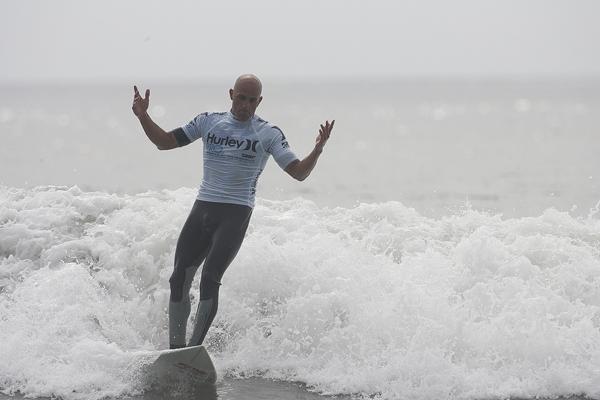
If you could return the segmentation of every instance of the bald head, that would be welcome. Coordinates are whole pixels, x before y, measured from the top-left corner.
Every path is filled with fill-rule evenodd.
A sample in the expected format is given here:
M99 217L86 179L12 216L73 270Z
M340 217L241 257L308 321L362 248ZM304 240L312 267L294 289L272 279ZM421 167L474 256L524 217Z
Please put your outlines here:
M245 74L238 77L235 82L233 91L243 88L247 90L252 90L257 92L259 96L262 92L262 84L259 78L252 74Z
M262 100L261 91L262 93L262 85L260 80L254 74L245 74L238 77L234 84L234 88L229 90L230 97L232 101L232 106L231 111L236 118L243 121L247 120L253 116L256 109Z

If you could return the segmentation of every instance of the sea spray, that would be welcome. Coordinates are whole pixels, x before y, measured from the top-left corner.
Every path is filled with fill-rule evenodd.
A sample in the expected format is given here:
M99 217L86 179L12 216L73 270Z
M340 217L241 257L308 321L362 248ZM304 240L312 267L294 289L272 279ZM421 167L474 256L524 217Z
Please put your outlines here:
M322 393L351 393L385 399L416 399L556 396L580 393L600 396L600 221L595 214L581 219L550 208L538 216L509 219L469 209L440 218L428 218L398 202L362 204L352 208L325 208L303 199L276 201L259 199L243 247L222 280L219 312L205 341L221 375L266 377L303 382ZM60 396L71 399L126 395L142 391L143 356L166 347L168 286L176 240L196 193L191 189L122 195L59 187L20 189L0 188L0 386L5 393L19 392L32 396ZM192 288L193 307L198 303L198 281Z

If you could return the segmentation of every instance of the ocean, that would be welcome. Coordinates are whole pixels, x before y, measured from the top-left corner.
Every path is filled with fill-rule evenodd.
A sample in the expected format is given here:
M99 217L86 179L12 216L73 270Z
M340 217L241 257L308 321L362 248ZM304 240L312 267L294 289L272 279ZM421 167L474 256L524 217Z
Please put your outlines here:
M218 370L219 382L207 392L179 393L180 398L241 398L322 399L326 398L415 399L466 399L600 396L600 81L369 80L350 81L264 82L263 101L256 113L280 127L299 157L311 150L321 121L336 119L333 135L312 175L304 182L293 181L271 160L258 184L257 202L243 247L223 278L218 313L205 342ZM131 111L132 85L151 89L151 114L165 130L181 126L201 112L228 110L228 82L181 84L134 82L129 84L81 85L16 85L0 87L0 393L11 397L79 399L149 399L171 397L143 380L150 353L167 347L168 284L177 237L193 202L202 176L202 145L198 141L182 149L159 151L148 141ZM197 280L192 288L194 309L199 293Z

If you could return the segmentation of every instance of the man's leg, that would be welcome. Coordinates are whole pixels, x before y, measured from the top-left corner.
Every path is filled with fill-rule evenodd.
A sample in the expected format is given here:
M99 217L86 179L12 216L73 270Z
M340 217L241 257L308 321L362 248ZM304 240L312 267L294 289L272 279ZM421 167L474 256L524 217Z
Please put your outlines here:
M211 225L208 221L205 211L201 208L201 203L196 202L179 236L175 256L175 267L169 281L171 289L169 307L169 343L171 349L185 347L187 321L191 310L189 294L195 273L207 254L210 241L210 229Z
M201 279L200 291L201 295L196 314L194 329L188 345L190 346L194 346L202 344L210 326L217 312L218 306L218 297L220 284L211 279L207 279L203 276Z
M185 269L182 277L173 274L170 280L171 286L171 297L169 303L169 343L171 349L185 347L187 322L191 309L189 294L193 278L199 266L192 266Z
M241 246L250 218L252 209L248 207L235 205L225 205L217 211L224 217L213 236L211 246L203 266L200 285L200 300L196 314L195 324L192 336L188 345L193 346L202 344L210 326L217 312L220 281L225 271L237 254Z

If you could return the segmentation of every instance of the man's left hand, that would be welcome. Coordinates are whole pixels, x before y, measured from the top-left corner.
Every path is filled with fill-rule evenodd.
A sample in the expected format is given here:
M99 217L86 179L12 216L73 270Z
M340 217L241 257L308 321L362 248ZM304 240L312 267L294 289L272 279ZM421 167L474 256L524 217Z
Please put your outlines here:
M320 125L319 134L316 139L315 149L319 152L322 152L324 146L328 140L329 138L335 122L335 120L332 120L332 122L326 121L324 125L322 124Z

